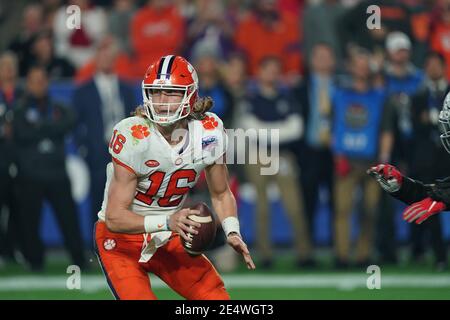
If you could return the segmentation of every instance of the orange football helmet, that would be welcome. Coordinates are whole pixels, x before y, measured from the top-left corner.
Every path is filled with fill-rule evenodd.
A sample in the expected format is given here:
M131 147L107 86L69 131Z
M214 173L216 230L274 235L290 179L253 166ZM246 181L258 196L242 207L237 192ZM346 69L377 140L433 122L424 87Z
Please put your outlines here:
M150 65L145 74L142 84L142 90L145 113L150 120L161 125L168 125L186 117L190 114L193 107L198 98L198 76L193 66L184 58L180 56L168 55L162 57L158 60ZM155 109L156 104L152 100L152 96L155 90L182 91L183 97L180 103L158 103L159 113ZM172 107L174 104L179 105L175 112ZM164 112L161 112L161 107L163 107ZM167 107L167 113L165 110Z

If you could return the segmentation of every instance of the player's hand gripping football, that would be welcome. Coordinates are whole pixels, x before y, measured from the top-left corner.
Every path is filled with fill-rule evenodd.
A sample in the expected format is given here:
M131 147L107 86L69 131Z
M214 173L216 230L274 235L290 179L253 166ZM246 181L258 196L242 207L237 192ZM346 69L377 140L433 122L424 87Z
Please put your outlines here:
M187 208L185 208L180 210L174 214L172 214L169 218L168 224L169 230L179 233L182 238L187 241L190 242L193 240L185 234L188 233L198 234L198 231L194 228L200 228L200 223L194 221L188 218L189 215L197 215L200 213L198 210L194 210Z
M426 198L407 207L403 213L403 219L410 223L415 221L417 225L420 224L431 216L439 213L447 209L445 203L435 200L429 197Z
M392 193L398 191L401 187L403 180L403 176L397 168L391 165L387 164L380 164L371 168L367 170L368 174L375 178L382 188L387 192Z
M242 255L247 265L247 268L252 270L255 269L255 265L253 261L249 251L246 244L245 243L239 235L239 234L233 232L228 235L227 239L227 243L238 253Z

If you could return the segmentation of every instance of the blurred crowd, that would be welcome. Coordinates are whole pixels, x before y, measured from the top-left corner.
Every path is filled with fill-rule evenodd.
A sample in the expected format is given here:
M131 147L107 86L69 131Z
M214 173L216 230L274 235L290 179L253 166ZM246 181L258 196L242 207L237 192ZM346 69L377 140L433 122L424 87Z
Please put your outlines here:
M90 192L93 222L103 199L106 165L110 160L107 149L113 125L128 115L139 104L135 92L148 65L163 54L179 54L193 63L199 75L201 96L211 96L215 103L212 110L222 118L227 128L276 128L280 130L279 174L273 176L259 175L263 161L255 165L230 165L234 190L239 198L239 185L247 183L253 186L256 196L255 226L257 251L261 268L271 268L275 259L270 238L270 186L275 184L292 227L296 261L298 267L315 267L317 257L313 235L313 222L318 209L319 195L324 194L332 216L332 243L335 267L367 266L371 263L398 263L398 253L395 220L397 205L365 172L373 164L389 162L401 168L403 173L427 182L450 174L450 161L440 144L437 121L444 96L449 91L450 69L450 0L161 0L54 0L30 1L2 1L0 8L0 204L9 212L8 219L1 219L0 248L2 257L14 260L14 250L19 247L33 270L44 268L44 248L38 235L43 198L52 205L73 261L80 266L86 263L80 245L80 228L65 166L64 136L73 134L80 154L87 162L91 178ZM440 219L435 217L419 227L411 225L411 262L422 262L429 248L433 253L436 269L443 270L447 265L447 248ZM70 107L55 101L48 93L49 85L68 80L76 86ZM366 11L371 4L380 7L381 25L370 29L366 23L371 14ZM67 20L74 12L66 9L75 4L81 11L79 28L68 28ZM359 236L352 242L351 225L353 212L358 213Z

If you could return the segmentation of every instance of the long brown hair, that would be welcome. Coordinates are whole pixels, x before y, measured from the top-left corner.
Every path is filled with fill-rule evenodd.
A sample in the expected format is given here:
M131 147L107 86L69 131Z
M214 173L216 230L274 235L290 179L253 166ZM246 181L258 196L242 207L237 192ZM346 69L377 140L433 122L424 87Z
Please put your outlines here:
M204 118L205 117L205 113L209 111L213 106L214 103L212 98L208 96L206 97L200 98L197 100L192 108L190 115L187 118L188 120L193 119L200 120ZM139 105L131 114L133 116L137 116L145 118L146 116L145 110L143 106Z

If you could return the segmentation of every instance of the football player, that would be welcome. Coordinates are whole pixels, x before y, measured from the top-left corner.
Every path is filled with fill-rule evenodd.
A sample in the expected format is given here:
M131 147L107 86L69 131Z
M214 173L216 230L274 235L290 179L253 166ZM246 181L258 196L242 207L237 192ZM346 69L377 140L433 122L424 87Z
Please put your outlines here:
M450 209L450 177L443 179L436 180L434 183L426 184L422 182L405 176L395 167L389 164L380 164L371 168L366 172L376 179L384 190L394 197L410 205L403 211L403 219L410 223L414 222L420 224L431 216ZM444 101L443 107L439 115L439 127L441 142L448 153L450 153L450 93L448 93Z
M99 219L95 227L96 252L110 288L117 299L156 299L148 276L150 272L156 275L175 291L186 299L230 299L223 281L209 260L203 255L191 256L183 248L181 238L191 242L190 233L196 235L199 223L189 219L188 215L199 214L197 211L182 207L188 192L195 184L201 172L205 171L213 206L220 220L229 245L242 255L249 269L255 268L249 251L241 236L237 214L237 205L228 185L227 167L223 160L227 144L226 134L221 121L214 113L207 112L212 106L211 98L198 98L198 80L196 72L190 63L180 56L167 55L150 65L142 82L143 106L137 108L134 116L124 119L114 127L109 149L113 161L107 165L107 180L103 205L98 215Z

